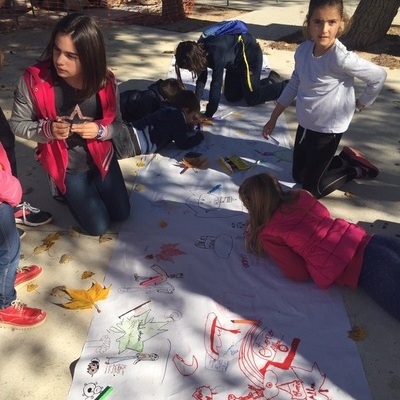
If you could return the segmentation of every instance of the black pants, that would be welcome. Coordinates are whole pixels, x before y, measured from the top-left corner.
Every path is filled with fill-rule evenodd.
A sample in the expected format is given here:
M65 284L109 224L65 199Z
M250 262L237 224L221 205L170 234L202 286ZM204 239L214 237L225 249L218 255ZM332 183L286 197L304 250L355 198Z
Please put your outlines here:
M302 184L302 188L309 191L317 198L323 197L355 178L357 174L355 168L346 165L340 157L335 155L343 133L329 134L307 130L299 125L296 134L293 155L293 161L292 174L295 181Z
M12 169L12 174L17 178L17 167L15 149L15 137L5 116L3 111L0 106L0 140L5 150Z
M261 74L263 59L262 50L258 44L247 50L244 58L242 50L241 56L234 67L227 68L225 77L224 94L227 101L231 102L235 102L244 98L246 103L250 106L264 103L267 101L275 100L279 97L287 83L287 82L270 83L267 78L261 80ZM237 46L243 45L240 41Z

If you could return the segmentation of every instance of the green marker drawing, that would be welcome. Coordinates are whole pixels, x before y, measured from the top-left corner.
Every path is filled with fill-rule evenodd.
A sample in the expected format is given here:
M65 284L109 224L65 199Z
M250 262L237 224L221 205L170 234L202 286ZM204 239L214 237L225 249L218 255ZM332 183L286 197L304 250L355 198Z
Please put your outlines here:
M112 391L112 387L108 386L99 394L100 395L96 397L95 400L102 400L106 398L111 392Z

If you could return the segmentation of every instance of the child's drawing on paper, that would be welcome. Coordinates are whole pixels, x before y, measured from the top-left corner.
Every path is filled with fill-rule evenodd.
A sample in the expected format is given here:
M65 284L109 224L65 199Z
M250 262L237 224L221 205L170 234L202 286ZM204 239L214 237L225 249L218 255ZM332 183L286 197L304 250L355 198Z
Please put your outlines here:
M177 256L185 254L186 253L176 247L180 244L178 243L174 243L169 244L165 244L161 246L161 250L160 253L156 254L156 258L158 262L161 261L167 261L174 262L173 258Z
M90 347L95 348L95 352L98 353L102 353L106 352L109 348L111 343L111 338L107 335L103 335L100 339L94 340L90 340L86 342L86 347Z
M91 383L86 383L83 388L83 392L82 396L83 396L85 400L93 400L97 398L99 396L103 389L104 388L96 383L98 382L89 382Z
M141 361L154 361L158 360L159 356L158 354L154 353L144 353L138 352L132 355L126 356L107 357L106 364L111 364L120 363L126 361L133 361L133 364L137 364Z
M114 333L122 335L117 338L118 346L118 355L128 350L132 350L139 353L143 352L145 342L150 339L168 330L164 328L170 321L154 321L154 317L149 317L151 309L139 315L127 316L122 317L120 322L118 322L115 326L111 326L109 330Z
M131 292L144 291L148 293L155 291L159 293L172 294L175 290L174 286L170 283L166 281L169 279L179 278L183 278L183 273L179 272L180 273L169 274L162 268L157 264L155 264L151 267L154 272L151 276L142 276L136 273L134 275L134 282L138 284L134 286L123 286L117 289L119 293Z
M252 326L246 334L241 346L239 358L239 366L243 373L251 382L248 386L251 391L247 397L230 397L233 399L251 399L255 398L270 399L304 400L309 398L329 400L328 394L329 390L323 387L326 377L325 375L321 373L315 362L311 370L306 370L295 366L295 358L300 342L300 338L293 338L289 346L284 340L284 336L276 333L270 328L258 326ZM254 391L259 394L262 388L263 397L254 397Z
M206 218L225 218L234 216L239 214L239 212L235 210L232 210L233 203L237 203L242 210L242 206L238 200L238 199L232 196L219 196L212 193L205 192L201 192L198 194L192 192L192 195L187 198L186 203L188 207L192 209L195 213L195 217Z
M241 330L237 328L231 329L224 327L215 313L211 312L207 316L204 332L204 347L208 358L206 368L225 372L228 365L228 360L225 360L223 356L225 349L229 348L232 341L230 335L237 335L241 333Z
M227 234L220 234L222 235L214 236L204 235L199 237L196 241L195 244L196 247L204 249L212 249L217 256L221 258L227 259L230 255L233 247L233 240L231 236Z
M100 364L100 360L97 358L92 358L87 368L87 372L93 377L93 375L99 371Z
M189 376L193 374L197 371L198 367L198 361L197 359L193 354L190 360L185 360L181 355L177 354L175 354L172 359L173 362L175 366L179 373L183 376Z

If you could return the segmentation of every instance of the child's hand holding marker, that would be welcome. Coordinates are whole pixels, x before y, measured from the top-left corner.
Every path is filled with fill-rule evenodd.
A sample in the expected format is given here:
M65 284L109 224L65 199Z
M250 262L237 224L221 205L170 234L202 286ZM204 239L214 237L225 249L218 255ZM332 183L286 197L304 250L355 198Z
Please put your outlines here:
M267 139L268 140L270 140L274 145L279 146L279 141L270 135L269 135Z
M272 137L272 133L275 127L275 123L272 121L270 120L264 125L262 133L263 137L267 140L269 140L275 145L279 146L279 141Z

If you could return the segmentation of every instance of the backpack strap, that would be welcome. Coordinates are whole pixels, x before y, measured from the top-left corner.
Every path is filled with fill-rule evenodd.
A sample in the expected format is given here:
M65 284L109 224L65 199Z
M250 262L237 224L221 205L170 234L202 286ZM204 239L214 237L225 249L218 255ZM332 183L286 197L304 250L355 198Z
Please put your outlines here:
M243 40L242 35L239 35L238 38L238 43L240 43L242 44L242 48L243 58L245 63L246 69L246 77L248 86L250 91L253 92L253 89L251 81L250 73L250 69L246 54L244 41Z

